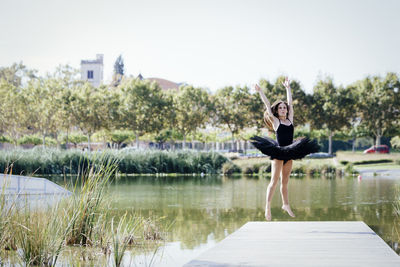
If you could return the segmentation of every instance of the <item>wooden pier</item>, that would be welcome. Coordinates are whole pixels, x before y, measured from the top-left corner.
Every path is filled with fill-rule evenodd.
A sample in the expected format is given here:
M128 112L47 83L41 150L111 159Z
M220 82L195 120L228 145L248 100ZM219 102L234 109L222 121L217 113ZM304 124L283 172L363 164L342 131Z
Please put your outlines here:
M363 222L359 221L345 222L249 222L217 244L217 245L186 264L185 267L194 266L320 266L380 266L400 266L400 257L372 230Z

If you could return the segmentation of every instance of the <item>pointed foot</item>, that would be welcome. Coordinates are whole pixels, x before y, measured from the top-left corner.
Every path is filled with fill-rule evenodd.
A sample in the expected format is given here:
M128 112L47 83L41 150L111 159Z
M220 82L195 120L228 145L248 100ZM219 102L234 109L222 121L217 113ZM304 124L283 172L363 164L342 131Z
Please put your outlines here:
M272 217L271 219L271 212L270 208L266 208L265 215L265 217L267 221L271 221Z
M282 209L288 213L289 215L290 216L294 218L295 216L291 209L289 205L284 205L283 204Z

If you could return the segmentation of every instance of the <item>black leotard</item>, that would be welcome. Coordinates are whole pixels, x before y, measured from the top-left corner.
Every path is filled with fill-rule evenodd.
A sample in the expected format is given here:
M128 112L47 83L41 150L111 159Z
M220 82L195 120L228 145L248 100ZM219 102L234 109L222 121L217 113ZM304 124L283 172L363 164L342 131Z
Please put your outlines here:
M276 131L276 136L279 146L286 146L292 144L293 140L294 129L293 125L289 119L287 120L289 120L291 124L289 125L282 124L280 120L279 121L280 123Z

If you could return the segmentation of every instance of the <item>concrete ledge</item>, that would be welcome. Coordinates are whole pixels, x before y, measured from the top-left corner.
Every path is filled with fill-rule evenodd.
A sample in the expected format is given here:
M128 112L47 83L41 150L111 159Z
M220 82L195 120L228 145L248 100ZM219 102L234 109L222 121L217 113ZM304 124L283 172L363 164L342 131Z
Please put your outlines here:
M10 175L2 174L0 177L0 193L7 195L33 195L62 194L69 195L72 193L67 190L53 182L50 181L44 178L32 177L16 175Z

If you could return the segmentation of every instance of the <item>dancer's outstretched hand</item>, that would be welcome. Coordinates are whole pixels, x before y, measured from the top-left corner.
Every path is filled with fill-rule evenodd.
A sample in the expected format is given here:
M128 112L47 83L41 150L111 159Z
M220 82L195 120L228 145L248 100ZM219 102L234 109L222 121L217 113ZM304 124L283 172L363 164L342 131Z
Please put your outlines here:
M286 89L290 89L290 81L287 76L286 78L285 76L285 80L286 81L282 82L282 84Z
M258 93L259 92L262 90L257 83L256 85L255 83L255 89Z

